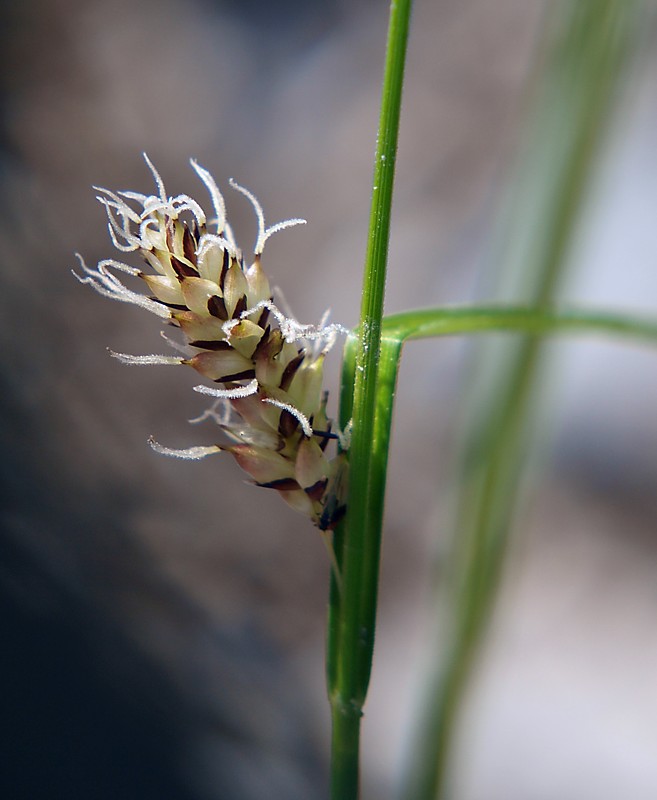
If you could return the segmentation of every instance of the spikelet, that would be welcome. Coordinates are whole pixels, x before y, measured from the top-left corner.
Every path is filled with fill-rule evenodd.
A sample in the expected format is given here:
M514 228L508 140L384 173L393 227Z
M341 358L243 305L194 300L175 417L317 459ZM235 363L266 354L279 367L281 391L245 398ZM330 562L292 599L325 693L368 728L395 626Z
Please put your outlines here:
M346 448L345 439L326 414L328 394L322 390L323 362L339 334L347 331L338 325L303 325L283 313L274 303L269 281L261 266L263 248L271 234L306 221L294 218L267 228L260 204L248 190L231 181L231 186L251 200L259 224L252 263L246 264L227 223L225 201L210 173L192 160L191 165L209 192L213 213L209 219L200 204L187 195L168 197L163 181L148 157L144 156L156 182L156 195L98 189L98 199L107 212L109 232L115 248L124 253L136 252L148 266L147 272L114 259L102 260L93 270L79 257L83 273L75 276L104 296L143 308L181 330L186 344L170 342L179 353L175 356L111 354L127 365L184 365L192 368L213 385L201 384L195 390L214 398L214 405L198 419L213 418L225 435L226 443L175 450L151 441L151 446L160 453L194 460L219 452L230 452L258 486L275 489L289 505L308 516L321 531L331 530L345 513L347 462L342 452L329 456L330 446L340 439L340 451ZM149 294L134 291L117 277L117 273L143 279Z

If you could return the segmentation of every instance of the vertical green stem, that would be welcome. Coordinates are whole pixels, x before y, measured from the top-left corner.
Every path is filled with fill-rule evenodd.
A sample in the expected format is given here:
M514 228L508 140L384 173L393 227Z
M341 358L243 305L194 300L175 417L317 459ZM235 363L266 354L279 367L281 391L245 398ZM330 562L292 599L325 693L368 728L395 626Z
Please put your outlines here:
M554 5L558 29L542 88L528 155L523 167L524 179L513 210L504 259L536 312L548 312L556 297L575 224L624 60L631 51L638 4L630 0L571 0ZM434 800L445 795L445 776L449 749L464 690L490 613L504 559L529 422L531 402L541 354L541 341L535 337L522 340L505 363L498 364L493 381L484 388L485 407L477 412L467 448L457 528L458 552L454 578L454 611L450 639L436 675L409 773L407 797L413 800Z
M360 723L361 713L358 709L345 707L334 702L331 707L331 722L332 726L331 749L331 800L358 798L359 782Z
M370 677L374 641L385 470L387 458L387 436L381 437L376 416L380 375L381 323L383 311L392 198L405 60L411 5L411 0L392 0L391 4L374 174L372 199L360 321L355 348L355 367L353 399L345 398L346 404L352 406L353 430L349 454L350 480L347 518L335 537L336 556L341 570L342 588L339 592L334 581L331 591L327 661L328 688L333 718L332 759L332 800L355 800L358 796L358 752L360 719Z
M403 343L411 339L495 331L542 334L565 332L623 336L657 345L657 321L597 312L540 313L529 308L497 307L423 310L394 315L383 319L377 402L374 429L375 450L383 454L388 453L397 372ZM343 705L336 702L332 708L333 733L332 744L333 759L332 788L334 798L351 797L358 783L358 747L360 708L356 703ZM332 589L329 633L328 686L339 688L339 662L341 597L335 580ZM456 669L463 659L452 658L448 661L454 667L449 675L450 691L441 695L445 704L433 719L439 727L431 736L438 735L450 725L458 710L459 682L467 678L467 671ZM342 426L350 418L357 338L352 334L345 346L341 406ZM384 456L377 461L371 480L379 497L378 519L382 513L387 462ZM341 553L344 530L338 530L334 541Z

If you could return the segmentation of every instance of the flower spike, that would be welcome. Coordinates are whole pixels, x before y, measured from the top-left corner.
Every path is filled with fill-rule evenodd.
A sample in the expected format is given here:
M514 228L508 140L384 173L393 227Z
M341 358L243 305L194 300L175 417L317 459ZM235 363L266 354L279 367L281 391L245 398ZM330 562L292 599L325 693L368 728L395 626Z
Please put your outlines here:
M156 194L98 189L98 200L106 211L111 241L121 253L137 252L150 269L146 271L114 259L104 259L92 270L79 255L81 274L74 273L77 279L106 297L143 308L181 331L183 343L161 334L178 355L109 353L123 364L134 366L190 366L213 385L195 385L194 391L213 398L214 404L193 421L213 420L231 443L174 450L150 439L149 444L157 453L194 461L222 451L230 453L258 486L275 489L290 506L307 514L320 531L331 530L345 513L347 430L343 435L326 415L327 395L321 388L324 358L344 328L323 318L319 325L302 324L274 304L269 282L260 264L265 243L274 233L306 221L293 218L266 228L263 209L251 191L231 180L230 185L250 200L259 224L252 263L246 266L227 220L225 201L211 174L193 159L190 164L209 193L213 216L208 216L202 206L188 195L168 196L161 176L147 155L143 154L156 186ZM148 288L146 295L131 289L116 274L143 280ZM327 452L337 439L341 447L331 458Z

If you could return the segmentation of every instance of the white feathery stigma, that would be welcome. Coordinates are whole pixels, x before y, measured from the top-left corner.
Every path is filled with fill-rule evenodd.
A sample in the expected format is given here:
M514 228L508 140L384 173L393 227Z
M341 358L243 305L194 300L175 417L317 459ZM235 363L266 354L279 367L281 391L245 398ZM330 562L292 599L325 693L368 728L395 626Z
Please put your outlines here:
M218 398L229 399L235 399L247 397L257 393L259 387L258 382L254 377L246 386L241 386L230 389L218 389L204 385L197 385L193 387L194 391L206 395Z
M253 206L258 222L258 234L253 254L257 257L261 255L265 244L268 238L275 233L286 228L306 223L306 219L290 219L277 223L269 228L265 227L264 213L260 204L256 197L247 189L239 184L231 178L229 181L231 187L238 191L247 197Z
M158 453L164 455L186 460L199 460L211 455L221 452L222 448L216 445L210 446L198 446L182 449L170 448L160 444L151 436L148 441L152 449Z
M133 355L121 353L109 350L111 356L126 365L133 365L137 366L146 365L183 365L184 359L177 357L152 354L146 355Z
M313 430L307 417L299 410L291 404L285 403L269 397L263 398L263 402L270 404L288 412L298 420L305 436L309 438L313 436Z

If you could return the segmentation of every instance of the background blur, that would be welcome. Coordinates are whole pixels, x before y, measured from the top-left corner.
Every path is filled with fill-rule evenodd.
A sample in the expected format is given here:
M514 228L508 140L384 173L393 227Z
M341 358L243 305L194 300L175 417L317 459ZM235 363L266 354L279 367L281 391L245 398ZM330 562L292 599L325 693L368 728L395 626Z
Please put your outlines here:
M123 368L105 352L163 352L156 318L99 297L70 276L76 250L90 263L114 253L91 185L150 191L150 177L140 155L146 149L172 192L205 196L187 162L193 155L225 186L231 176L256 193L270 222L302 215L309 225L279 234L267 246L265 266L301 321L316 321L329 305L335 319L351 327L357 319L388 4L371 0L332 1L186 0L29 0L3 6L0 24L0 200L3 490L0 570L3 749L0 766L0 793L7 798L163 800L304 799L325 796L328 719L323 686L323 647L327 560L317 534L272 494L248 487L231 458L185 463L157 456L145 444L148 436L178 447L213 441L213 427L186 424L205 408L186 370ZM550 452L536 496L525 511L501 606L463 727L455 773L459 800L648 799L657 794L657 541L657 356L646 348L581 341L554 345L548 407ZM476 299L508 171L518 140L545 0L418 0L412 28L392 234L388 311ZM383 561L381 622L364 730L366 798L391 798L416 703L430 599L430 566L447 542L453 419L465 345L443 341L409 346L400 380ZM569 298L617 308L657 310L656 30L644 31L578 241ZM229 215L246 250L256 231L249 204L228 189ZM335 396L339 356L328 370Z

